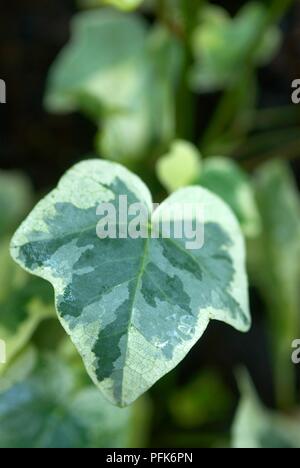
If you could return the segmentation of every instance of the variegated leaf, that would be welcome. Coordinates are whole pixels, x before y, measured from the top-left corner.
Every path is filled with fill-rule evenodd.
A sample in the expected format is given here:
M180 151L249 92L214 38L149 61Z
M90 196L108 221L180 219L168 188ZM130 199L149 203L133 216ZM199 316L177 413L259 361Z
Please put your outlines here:
M118 409L108 404L96 389L91 385L87 384L81 375L81 371L76 362L69 362L58 354L37 354L33 348L28 348L12 365L0 383L0 448L75 448L128 447L131 443L131 437L135 408Z
M269 326L274 356L276 360L275 371L277 396L282 406L288 406L294 402L294 367L291 360L291 343L299 336L300 330L300 209L299 192L289 165L279 160L272 160L261 166L255 175L254 184L258 206L262 222L262 229L259 237L248 244L249 257L248 266L252 281L259 290L266 304L269 315ZM281 379L284 371L285 378Z
M240 449L283 448L299 448L300 444L300 419L297 411L292 415L278 413L271 411L260 401L250 377L246 372L241 372L239 379L239 385L241 392L241 399L234 421L232 428L232 447Z
M191 187L177 191L152 213L152 200L149 191L140 179L118 164L97 160L88 160L77 165L64 176L55 190L38 204L14 236L11 248L14 259L27 270L52 282L56 293L56 306L60 320L82 356L90 376L110 401L122 406L132 402L180 362L205 331L210 319L221 320L242 331L247 331L250 324L243 238L235 217L225 203L215 195L200 187ZM186 250L186 238L151 238L99 239L95 231L99 217L95 213L100 202L110 202L118 209L119 195L127 195L129 203L140 202L149 215L147 229L158 221L161 212L175 203L197 203L203 207L205 218L205 246L196 250ZM196 226L200 219L193 219Z
M255 64L260 65L268 63L274 56L280 46L281 36L279 28L271 24L265 29L258 44L254 41L258 31L266 22L268 11L267 7L261 2L252 1L245 4L237 13L235 17L231 18L227 11L222 7L208 3L200 14L199 21L192 38L192 47L196 61L191 74L191 83L195 89L203 92L212 91L228 88L236 81L245 63L245 56L249 50L253 50Z
M260 237L248 246L251 248L250 265L255 283L259 287L269 306L275 321L279 320L278 331L282 333L282 318L294 317L298 322L300 301L299 287L300 279L300 203L299 192L288 164L275 160L265 164L257 171L254 181L257 201L263 225ZM295 326L293 325L290 331L295 334ZM286 345L290 346L290 336ZM268 275L263 274L267 269Z
M101 156L109 159L128 162L147 155L154 149L154 144L165 144L173 138L175 125L174 97L175 87L180 75L179 71L182 58L182 48L180 44L168 30L162 27L148 28L147 23L140 17L105 8L80 13L72 20L71 39L58 56L50 70L46 93L45 103L48 110L52 112L68 112L81 109L90 116L98 127L101 122L100 129L97 135L96 144ZM117 4L126 3L114 0L110 2Z

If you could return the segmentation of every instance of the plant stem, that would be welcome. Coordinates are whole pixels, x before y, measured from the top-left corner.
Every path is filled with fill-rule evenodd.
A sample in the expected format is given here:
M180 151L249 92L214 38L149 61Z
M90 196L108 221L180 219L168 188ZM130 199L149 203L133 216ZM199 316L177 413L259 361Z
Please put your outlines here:
M188 41L190 40L196 26L197 26L199 13L201 8L203 8L205 2L202 0L181 0L181 7L182 15L184 20L185 26L186 37Z
M292 4L294 0L273 0L268 10L268 14L265 19L257 29L257 32L253 40L249 45L248 49L244 57L244 64L237 80L233 85L225 91L209 126L204 135L201 144L205 152L206 147L226 130L226 128L230 123L235 113L235 107L234 109L236 89L243 84L247 77L249 71L253 71L254 67L254 59L258 45L261 41L265 32L270 26L278 21L285 13Z
M184 24L184 37L183 41L184 51L184 57L183 70L177 96L177 137L193 141L195 132L195 109L196 101L195 97L191 91L188 82L190 69L193 62L193 56L191 48L191 39L198 22L198 17L201 9L206 4L205 0L181 0L180 4L182 16Z
M294 2L294 0L273 0L273 2L271 2L271 5L269 10L268 23L271 24L281 19L282 17Z
M292 409L296 403L296 376L294 364L292 363L291 356L292 349L291 346L295 337L300 330L298 314L298 304L294 304L283 302L276 307L275 303L270 314L271 327L273 325L272 330L273 342L274 364L275 389L278 408L284 411ZM281 316L285 317L278 330L277 320Z
M274 368L275 386L275 393L277 405L279 409L283 411L287 411L292 410L296 402L295 369L293 364L291 361L291 348L288 348L289 352L282 346L278 346L278 342L274 351L274 358L275 364ZM291 340L289 344L290 346L293 340Z
M179 40L184 41L185 32L181 26L181 24L173 19L168 13L168 9L167 7L166 0L157 0L157 16L161 23L166 26L166 28L170 30Z

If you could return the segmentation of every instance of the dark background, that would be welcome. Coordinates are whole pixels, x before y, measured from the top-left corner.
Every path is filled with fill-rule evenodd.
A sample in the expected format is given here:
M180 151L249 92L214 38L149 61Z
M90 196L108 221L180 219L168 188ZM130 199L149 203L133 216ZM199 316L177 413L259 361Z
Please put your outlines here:
M56 55L69 38L69 20L77 10L76 0L12 0L2 3L0 19L0 78L7 82L7 105L0 105L0 164L2 168L22 168L31 176L35 186L42 190L52 187L64 171L84 154L91 152L95 130L93 125L79 115L57 116L47 114L43 108L43 97L47 73ZM285 35L284 44L279 54L272 64L259 72L260 90L260 105L266 106L290 105L291 87L292 80L300 77L300 4L296 1L293 10L282 23L282 29ZM218 96L201 97L201 108L196 128L200 134L208 120ZM229 2L214 2L223 5L234 14L245 2L236 0Z
M36 189L42 193L53 187L65 170L92 150L95 129L89 121L78 114L63 116L48 115L43 108L43 97L48 69L61 47L67 42L69 35L69 20L77 10L75 0L11 0L7 2L2 1L0 21L0 77L7 83L7 105L0 105L0 169L21 169L30 176ZM256 291L252 291L251 298L254 324L250 334L242 335L223 324L214 323L202 339L178 368L179 384L186 382L196 369L211 366L216 368L233 391L238 402L238 393L234 377L234 370L237 364L242 363L246 364L265 403L272 407L274 401L271 366L262 303ZM281 25L284 36L284 43L279 54L271 64L259 71L260 107L291 105L291 82L296 78L300 78L300 3L295 1L294 8L284 20ZM169 427L162 397L161 386L168 385L168 376L152 389L156 408L154 417L161 428L160 437ZM197 123L198 138L203 130L219 96L211 95L199 97L199 115ZM223 5L233 13L246 2L231 1L228 8L228 2L215 2ZM300 170L299 159L294 158L291 163L300 187Z

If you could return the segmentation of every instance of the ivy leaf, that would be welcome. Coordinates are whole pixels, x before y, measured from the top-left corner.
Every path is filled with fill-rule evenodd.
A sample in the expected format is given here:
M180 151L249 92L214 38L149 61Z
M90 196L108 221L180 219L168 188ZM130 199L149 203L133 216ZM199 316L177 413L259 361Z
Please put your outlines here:
M29 212L33 202L33 195L30 182L23 174L15 172L0 171L0 207L1 213L0 228L0 339L5 342L6 360L7 365L14 356L28 341L39 323L45 318L55 313L52 303L51 287L42 281L27 274L12 261L9 252L9 237L21 220ZM5 366L0 365L0 373L4 372Z
M201 164L201 156L195 145L183 140L176 140L171 146L170 152L158 160L156 169L158 177L163 186L171 193L176 190L190 184L195 179L195 175L200 172Z
M55 112L67 112L76 110L83 106L87 106L89 112L97 119L101 110L101 105L111 109L120 107L119 103L126 103L127 93L125 86L120 86L122 82L121 77L126 80L126 75L132 72L131 62L135 63L136 58L140 56L140 51L145 42L147 31L145 23L139 18L104 9L100 10L83 12L75 16L71 24L71 40L59 54L50 71L45 102L48 109ZM92 98L96 100L92 110L90 107ZM81 102L86 99L87 103ZM119 87L115 86L119 82Z
M300 416L296 413L294 417L289 417L282 414L273 412L269 410L261 403L250 378L247 374L242 374L240 378L240 385L242 397L238 408L232 430L232 444L234 448L293 448L299 448L300 444Z
M49 111L56 112L85 111L100 129L97 138L97 147L103 157L127 161L144 157L154 144L163 144L173 138L175 125L174 90L178 75L181 61L181 46L166 30L158 27L150 30L141 18L111 10L102 10L84 12L76 16L72 23L71 41L65 47L54 63L50 72L45 102Z
M300 202L299 193L288 164L275 160L264 165L257 171L254 182L257 201L263 223L261 236L252 245L252 267L256 281L272 310L283 309L285 317L288 312L298 317L299 312L300 256ZM265 275L264 271L268 271L268 275Z
M262 166L256 174L254 181L256 196L262 222L262 230L259 237L248 243L249 255L249 270L251 274L252 281L260 291L266 303L268 310L275 364L275 372L277 384L277 396L280 400L281 405L287 406L293 403L294 371L291 361L291 344L300 332L300 295L299 291L300 281L300 202L299 193L289 166L281 161L275 160ZM284 368L286 378L282 379L282 372Z
M149 191L140 179L118 164L97 160L90 160L78 164L65 175L55 190L38 204L14 236L11 247L12 256L25 269L51 282L56 291L56 306L60 320L82 356L89 374L109 400L119 405L129 404L179 363L202 335L211 319L221 320L242 331L247 331L250 324L243 238L238 223L229 208L215 195L200 187L190 187L176 192L152 213L152 200ZM186 234L182 239L168 238L108 238L100 240L95 232L99 219L95 211L101 202L111 202L118 211L119 195L127 195L129 204L140 202L149 216L146 229L152 216L152 226L158 225L158 219L162 212L178 203L197 203L202 206L205 214L205 243L201 249L186 250ZM199 225L199 218L193 218L194 225Z
M19 268L12 260L9 253L9 241L6 239L0 242L0 338L5 342L6 348L6 361L8 365L12 359L27 343L42 320L56 315L53 305L53 294L50 285L39 279L31 276ZM0 375L4 370L6 366L0 366Z
M52 354L48 354L37 356L30 351L21 355L18 360L9 370L9 380L13 383L7 388L0 388L0 448L107 448L129 446L132 410L116 408L106 402L92 385L85 386L78 378L77 371L59 356ZM19 375L21 369L21 379Z
M193 38L192 43L196 62L191 74L191 81L194 88L203 92L219 90L230 87L237 80L239 70L243 69L248 52L253 46L257 33L264 23L268 13L265 6L257 2L248 2L238 13L235 18L230 17L226 10L219 6L211 5L204 8L202 16ZM280 44L281 36L279 28L272 26L267 29L256 49L254 60L256 65L261 65L269 62L276 52Z

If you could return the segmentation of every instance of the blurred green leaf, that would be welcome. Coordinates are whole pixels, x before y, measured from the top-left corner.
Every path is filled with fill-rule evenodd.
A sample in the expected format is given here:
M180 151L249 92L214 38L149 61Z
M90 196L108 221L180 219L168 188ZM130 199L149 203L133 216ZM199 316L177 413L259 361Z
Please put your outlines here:
M252 186L248 175L232 160L228 158L218 157L213 157L202 160L201 155L196 147L190 143L180 140L174 142L169 153L158 161L156 169L158 178L164 187L170 192L187 185L200 185L215 193L227 203L231 208L240 222L244 234L248 237L255 237L260 231L260 219Z
M191 181L195 180L195 175L200 172L201 164L201 156L195 145L183 140L175 140L171 146L170 152L158 160L156 168L158 178L162 184L168 191L170 193L180 188L191 184Z
M174 88L181 60L181 49L178 42L163 29L159 28L149 29L142 18L105 9L82 13L73 20L71 41L64 49L55 62L50 73L46 98L46 106L51 111L71 111L79 109L87 112L101 129L97 138L97 145L102 156L112 159L126 161L142 157L155 146L167 142L173 137L175 124L174 95Z
M33 203L33 199L32 188L28 179L23 174L16 172L4 171L0 170L0 210L1 214L0 223L0 237L10 234L16 227L25 215L30 209Z
M179 426L189 429L199 427L204 424L209 424L221 421L227 417L232 409L233 401L232 396L220 378L215 372L207 370L202 373L182 388L175 389L169 403L171 412L174 419Z
M242 396L232 429L232 446L235 448L300 448L300 412L295 413L294 417L289 417L270 411L262 405L248 376L244 375L240 382Z
M146 156L158 146L167 144L174 137L175 131L174 89L180 61L180 52L178 44L164 29L156 28L149 35L143 53L132 68L132 74L121 80L128 93L128 101L120 111L113 110L104 120L98 136L98 147L99 153L108 158L125 162L135 158L141 158Z
M126 11L132 10L138 7L143 1L144 0L80 0L79 2L81 6L88 7L92 7L104 5L110 5L120 9Z
M218 157L213 157L205 160L203 167L197 182L204 187L212 191L221 197L232 209L236 215L240 223L244 233L248 237L254 237L260 233L260 219L253 190L248 175L232 160L228 158Z
M37 278L31 276L18 267L11 259L9 251L9 240L0 241L0 338L6 342L6 358L8 363L22 347L26 344L41 321L49 317L55 316L55 309L53 305L53 291L50 285ZM1 374L6 366L0 366L0 372Z
M122 82L127 74L132 75L132 66L138 58L146 40L147 30L145 22L136 16L127 15L105 9L94 11L82 12L74 17L71 24L71 39L58 56L50 71L47 91L45 101L49 110L56 112L66 112L80 108L83 104L82 97L96 100L94 111L96 119L104 101L104 106L112 109L125 106L128 92ZM88 110L92 112L88 101Z
M242 8L234 18L230 17L224 8L213 5L208 5L201 15L199 25L194 34L193 41L193 49L196 62L191 74L191 81L194 88L201 91L213 91L229 87L237 81L241 72L247 64L247 57L250 49L255 48L254 61L256 65L261 65L270 61L278 49L281 37L278 27L270 26L257 47L256 38L257 34L266 20L268 9L262 3L254 2L249 2Z
M252 280L260 290L268 306L272 338L277 361L277 384L281 388L280 393L291 392L292 380L288 373L288 368L291 364L290 359L292 341L297 338L300 331L300 215L300 198L291 171L286 163L279 161L272 161L262 166L256 174L255 185L258 205L262 221L262 234L256 241L249 243L249 264Z
M0 378L0 394L3 393L16 384L27 378L28 376L33 370L36 364L37 356L37 351L33 346L29 345L23 349L21 353L16 356L10 363L10 365L5 367L4 371L2 371ZM0 400L0 406L1 404L1 398Z
M299 307L300 257L300 202L299 193L288 165L280 160L266 163L258 170L254 181L257 201L262 221L262 233L254 247L253 266L255 270L255 277L269 303L277 308L279 304L285 305L285 314L292 309L299 314ZM264 274L268 270L268 275Z
M131 420L133 412L131 409L119 409L110 405L92 385L83 385L73 367L62 359L57 354L35 355L35 363L31 352L26 359L22 358L22 365L15 364L14 369L17 373L26 367L27 375L23 374L21 379L10 370L10 380L14 384L0 392L0 447L5 448L73 448L124 447L128 446L130 440Z
M31 208L33 201L33 194L30 182L24 175L14 172L0 171L0 207L1 211L0 230L0 338L6 342L6 356L8 364L12 358L27 342L42 319L55 313L52 303L53 299L53 294L50 286L24 272L12 261L9 251L9 236ZM1 365L1 374L6 366Z

